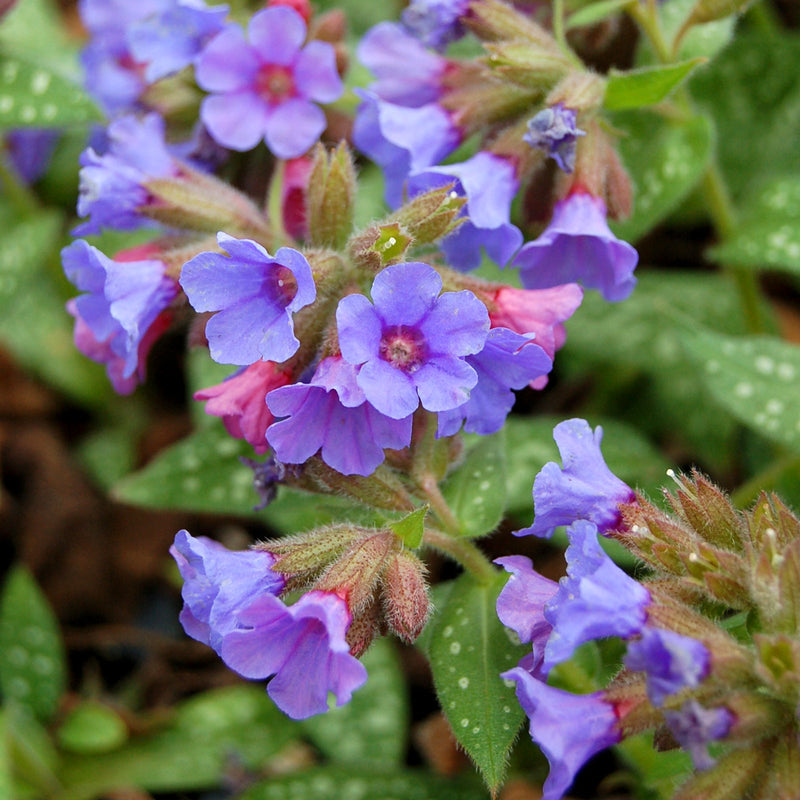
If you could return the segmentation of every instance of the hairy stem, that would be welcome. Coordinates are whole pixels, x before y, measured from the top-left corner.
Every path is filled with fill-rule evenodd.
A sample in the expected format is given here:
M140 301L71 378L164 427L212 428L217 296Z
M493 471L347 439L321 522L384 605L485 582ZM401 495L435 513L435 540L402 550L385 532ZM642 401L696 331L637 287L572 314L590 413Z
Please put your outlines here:
M494 580L498 573L496 569L475 544L467 539L455 539L451 536L435 529L425 528L424 544L444 553L460 564L482 584L487 584Z

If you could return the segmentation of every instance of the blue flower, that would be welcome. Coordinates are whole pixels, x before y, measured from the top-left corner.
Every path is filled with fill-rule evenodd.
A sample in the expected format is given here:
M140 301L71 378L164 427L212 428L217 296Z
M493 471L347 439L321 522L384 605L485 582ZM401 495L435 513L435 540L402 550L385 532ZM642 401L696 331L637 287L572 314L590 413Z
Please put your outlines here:
M180 282L193 308L199 312L218 311L206 324L206 333L212 358L219 362L246 366L260 360L283 362L296 352L300 343L294 334L292 314L315 301L316 291L309 263L301 253L290 248L280 248L273 257L258 243L245 239L240 240L223 233L218 233L218 244L229 255L202 253L189 261L183 266Z
M426 45L438 50L444 50L449 43L456 40L464 35L465 31L460 22L460 17L468 11L468 0L411 0L401 17L403 23L410 32Z
M263 594L274 595L282 591L285 583L283 577L272 569L276 559L269 552L258 550L230 551L221 544L206 537L194 537L185 530L180 530L176 536L170 551L177 564L184 582L182 589L184 605L179 618L188 635L212 647L219 653L222 637L236 627L236 612Z
M648 628L644 629L640 639L629 643L625 663L628 668L635 671L645 671L648 697L655 706L661 706L667 697L685 688L696 688L709 672L711 659L709 651L703 643L695 639L667 630Z
M109 150L101 156L91 146L81 154L80 186L77 210L80 216L89 216L89 220L76 227L74 232L79 235L99 233L104 226L124 230L132 230L152 223L139 212L150 200L146 184L148 179L170 177L178 174L177 164L167 148L164 137L166 124L158 114L152 113L140 119L132 115L123 116L113 121L108 128Z
M577 281L587 287L599 290L607 301L622 301L631 294L636 283L633 273L638 261L638 253L630 244L616 238L607 226L605 203L599 198L580 190L574 190L567 198L556 204L550 224L537 239L524 245L512 263L520 268L520 276L523 286L529 289L541 289Z
M267 431L267 440L280 461L293 464L302 463L319 451L323 461L337 471L346 474L370 475L385 459L384 448L401 449L411 442L412 416L394 419L381 413L366 401L366 397L356 381L356 368L338 358L331 357L320 362L310 384L296 384L273 390L267 395L267 403L272 414L286 418L271 425Z
M523 668L518 667L500 675L506 680L515 681L518 700L529 718L530 737L538 744L550 763L550 772L544 784L542 800L559 800L569 788L579 770L591 756L619 741L621 736L617 726L617 715L613 706L604 699L602 693L576 695L550 686L538 680Z
M457 196L466 196L467 202L462 212L468 219L442 241L441 246L449 265L465 272L477 268L481 262L483 248L500 267L505 266L523 242L522 232L510 222L510 206L519 186L513 166L508 160L486 152L480 152L465 162L430 168L412 174L407 182L409 197L456 181L453 190Z
M485 306L469 291L441 293L442 277L431 267L421 262L408 262L387 267L376 276L371 291L373 303L364 295L352 294L340 300L336 314L342 358L354 366L360 366L357 381L368 402L383 414L395 419L401 419L413 413L420 404L430 412L448 411L465 403L478 379L476 372L463 358L481 351L485 343L489 327L488 313Z
M223 636L221 647L222 658L228 666L249 679L263 679L274 675L267 688L268 694L282 711L294 719L302 719L328 711L328 692L333 693L339 706L349 702L353 692L366 682L367 674L363 664L351 655L345 637L352 620L346 601L332 592L312 591L302 596L294 605L288 606L271 594L262 594L236 614L237 627Z
M602 428L598 426L594 433L585 420L575 418L558 423L553 434L563 461L563 468L552 462L546 463L535 479L533 489L534 521L531 527L518 531L516 535L534 535L548 538L556 527L570 524L577 520L588 520L594 523L601 533L616 527L620 521L619 504L633 502L635 494L627 485L613 474L606 465L601 452Z
M668 726L680 745L690 753L695 768L699 770L709 769L715 765L714 759L709 755L707 746L709 742L722 739L728 734L735 720L735 715L726 707L705 708L696 699L689 699L679 711L665 711L664 715Z
M570 544L566 552L567 576L560 580L558 592L545 606L544 617L554 627L546 646L543 666L546 673L555 665L568 659L579 645L592 640L613 636L628 638L639 633L645 624L651 598L647 589L628 575L612 561L599 544L596 525L586 521L576 521L567 530Z
M522 138L533 147L545 150L563 171L570 173L574 170L576 143L578 137L586 135L586 132L578 128L576 124L577 114L575 110L567 108L560 102L552 106L541 110L528 122L528 131Z

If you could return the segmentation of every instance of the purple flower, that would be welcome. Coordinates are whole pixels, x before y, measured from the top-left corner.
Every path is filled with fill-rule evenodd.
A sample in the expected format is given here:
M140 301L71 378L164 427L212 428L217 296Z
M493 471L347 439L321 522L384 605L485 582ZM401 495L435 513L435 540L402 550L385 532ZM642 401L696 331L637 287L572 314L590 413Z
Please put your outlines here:
M126 32L131 25L157 11L165 0L140 0L134 3L127 0L79 0L80 18L91 37L81 54L81 61L86 76L85 85L90 94L97 99L108 114L115 114L131 110L145 87L141 67L134 60L127 45Z
M337 71L334 47L327 42L313 41L303 47L307 31L304 17L288 6L273 6L258 12L250 20L247 40L240 26L231 24L213 39L197 59L195 71L198 84L212 94L202 102L201 117L211 135L221 144L235 150L251 150L263 138L271 151L279 158L292 158L302 155L314 144L326 127L325 113L311 101L327 103L335 100L341 95L343 87Z
M439 412L437 437L450 436L457 432L463 422L465 431L482 435L489 435L501 429L515 401L512 389L520 389L550 372L553 361L533 339L533 335L523 336L505 328L491 328L484 347L478 354L467 356L465 360L478 373L478 381L467 402L453 410Z
M191 64L209 40L222 30L228 10L227 5L207 7L202 0L174 0L156 12L135 22L127 30L127 40L130 51L135 60L146 65L145 77L149 84L176 72Z
M426 45L439 50L444 50L450 42L462 37L465 32L459 18L468 10L468 0L412 0L401 16L404 25L412 34Z
M242 607L247 606L262 595L276 595L284 589L284 578L272 569L276 559L269 552L257 550L233 551L206 537L193 537L184 529L177 533L170 552L177 564L184 582L181 593L185 604L179 618L187 634L211 646L219 653L222 636L236 628L236 614Z
M221 383L196 392L193 399L207 402L205 410L207 414L221 417L226 429L233 437L245 440L252 445L256 453L262 454L267 451L266 430L275 421L266 404L266 395L272 390L291 383L292 377L291 371L280 370L274 362L259 360L239 370Z
M415 109L382 101L372 92L356 89L355 93L363 100L356 113L352 136L354 144L384 170L386 203L397 208L403 201L403 184L410 172L420 172L442 160L458 146L461 140L461 133L452 121L448 112L435 103L428 103Z
M273 390L267 397L268 408L277 417L289 417L270 426L267 432L267 438L277 457L284 463L302 463L319 451L324 462L343 474L369 475L384 461L384 448L401 449L411 442L412 416L394 419L381 413L368 403L356 380L356 368L338 358L326 358L319 364L310 384L297 384Z
M616 527L620 522L619 504L632 502L635 498L634 492L608 469L601 452L602 429L599 425L594 433L585 420L575 418L558 423L553 432L563 463L563 468L552 462L546 463L535 479L533 489L534 521L531 527L517 531L516 535L531 535L549 537L556 527L570 524L577 520L590 520L603 533Z
M21 128L8 131L5 136L5 142L9 156L18 175L27 183L32 183L39 179L45 172L60 134L56 129Z
M681 746L690 753L695 769L706 770L714 766L715 762L709 755L707 747L709 742L724 738L729 732L735 720L735 716L729 709L722 707L707 709L694 699L689 699L679 711L665 711L664 713L668 726Z
M543 667L547 673L555 665L569 658L579 645L592 640L613 636L628 638L641 632L647 617L647 608L651 600L649 592L617 566L599 545L596 525L580 519L567 529L570 542L566 552L567 576L561 579L557 593L545 606L544 617L554 627L545 650Z
M587 134L576 126L577 113L574 109L567 108L560 102L552 106L541 110L528 122L528 131L522 138L533 147L545 150L549 156L555 160L557 164L564 172L571 173L574 169L576 143L577 137Z
M501 675L503 679L515 681L518 700L529 717L531 738L538 744L550 763L550 772L544 784L542 800L559 800L569 788L579 770L591 756L620 741L621 735L616 725L617 717L614 707L603 699L602 693L577 695L549 686L535 678L524 669L517 667Z
M153 259L141 260L112 260L83 240L78 240L61 250L63 267L68 279L83 293L74 299L71 312L76 318L76 343L81 350L96 360L115 363L114 369L109 371L109 375L116 374L124 392L133 389L127 381L137 372L143 343L157 319L173 300L178 291L176 283L165 275L165 266L162 261ZM94 341L94 355L83 348L92 349L92 343L86 339L89 331ZM78 337L78 321L85 326Z
M616 238L607 226L605 205L603 200L578 189L556 205L548 228L535 240L524 245L513 263L520 268L520 277L524 287L531 289L540 289L577 281L590 288L598 289L607 301L619 301L629 297L637 281L633 275L638 259L638 253L631 245Z
M508 160L486 152L480 152L463 163L429 168L422 172L412 174L408 181L409 197L450 183L455 179L454 192L459 196L466 196L468 202L462 212L469 218L441 242L441 247L449 264L459 270L468 271L481 265L482 247L499 266L504 266L523 243L522 232L510 222L510 207L519 185L513 166Z
M382 413L394 419L401 419L413 413L420 404L429 411L438 412L456 408L466 402L479 376L466 362L464 356L479 353L485 343L489 327L488 313L485 306L469 291L441 293L442 277L431 267L421 262L408 262L384 268L375 278L371 291L373 304L364 295L352 294L340 300L336 314L342 358L351 364L361 366L357 380L369 403Z
M415 38L409 35L400 24L389 22L382 22L370 29L358 45L357 54L360 61L367 66L378 80L369 87L381 100L407 107L417 107L436 101L443 92L442 79L448 64L447 60L428 50Z
M533 568L531 560L524 556L509 556L497 559L493 562L499 564L511 575L498 597L496 605L498 617L505 626L515 631L522 643L532 643L532 653L521 660L520 665L537 678L544 678L542 667L545 647L553 626L544 618L544 606L551 600L558 590L557 583L538 574Z
M685 688L696 688L708 674L710 667L710 653L703 643L695 639L667 630L645 628L640 639L629 643L625 663L628 668L635 671L644 671L646 675L648 697L653 704L660 707L667 697Z
M89 216L89 220L75 228L75 233L81 235L97 233L105 226L123 230L132 230L151 223L138 211L150 200L146 184L148 179L175 176L178 171L176 163L166 146L164 138L165 126L162 118L154 113L139 119L132 115L121 117L113 121L108 127L109 151L100 156L91 146L81 154L80 191L77 208L79 216Z
M218 311L206 324L206 333L212 358L220 363L249 365L261 359L280 363L291 357L301 344L294 334L292 314L315 301L316 291L309 263L301 253L288 247L280 248L273 258L260 244L251 240L235 238L221 232L217 236L219 245L229 256L208 252L197 255L183 266L180 281L192 307L199 312Z
M293 719L302 719L328 711L328 692L333 692L338 706L349 702L353 692L365 683L367 676L364 666L350 654L345 636L351 622L351 617L345 600L333 593L312 590L291 606L287 606L271 594L263 594L237 614L238 628L226 634L222 640L221 655L227 665L247 678L261 679L274 675L267 688L268 693L278 707Z

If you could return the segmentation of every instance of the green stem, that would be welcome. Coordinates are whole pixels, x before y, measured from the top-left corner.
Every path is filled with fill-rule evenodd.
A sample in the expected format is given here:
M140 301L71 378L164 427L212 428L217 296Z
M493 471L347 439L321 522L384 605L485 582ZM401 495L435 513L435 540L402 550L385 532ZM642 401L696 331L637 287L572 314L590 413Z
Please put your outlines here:
M553 0L552 11L552 23L553 35L557 43L564 54L575 66L582 70L586 67L575 54L567 43L566 34L564 23L564 0Z
M33 216L38 211L38 203L34 195L30 190L19 178L11 165L10 166L6 152L0 152L0 185L13 206L21 217Z
M455 539L450 535L434 529L426 528L424 538L425 544L444 553L460 564L475 577L477 581L483 584L491 583L498 574L497 570L474 543L467 539Z
M419 480L419 485L426 498L430 504L432 510L442 525L449 536L460 536L461 532L461 524L455 515L439 489L437 481L433 475L428 475Z
M267 213L271 230L275 239L275 249L281 246L293 244L293 240L288 234L284 226L283 217L283 189L285 177L285 161L281 159L276 159L267 194Z
M736 216L728 191L714 156L704 174L701 185L708 210L717 233L723 241L732 237L736 231ZM729 265L723 265L723 269L734 283L739 296L742 313L749 331L754 334L765 333L768 329L762 313L761 302L761 294L756 274L748 269L737 268Z
M671 49L663 36L658 15L657 9L654 3L648 3L646 7L637 0L626 7L627 12L639 25L647 36L654 49L659 60L663 63L669 63L672 59Z

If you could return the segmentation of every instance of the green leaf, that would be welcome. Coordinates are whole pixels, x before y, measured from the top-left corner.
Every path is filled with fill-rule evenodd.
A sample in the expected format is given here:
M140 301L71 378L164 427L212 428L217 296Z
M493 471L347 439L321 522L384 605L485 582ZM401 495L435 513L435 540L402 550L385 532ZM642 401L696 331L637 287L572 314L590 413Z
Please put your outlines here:
M417 548L421 545L424 533L424 522L429 506L426 505L416 510L407 516L395 522L390 522L389 527L404 543L406 547L413 549Z
M480 438L468 451L464 462L448 476L442 486L442 493L461 524L462 535L469 538L482 536L494 530L502 519L506 502L504 445L502 434Z
M653 800L670 800L680 785L692 772L691 756L686 751L678 748L667 751L658 750L654 745L652 733L644 733L627 738L615 747L621 758L636 770L641 784L655 794Z
M761 269L777 269L800 275L800 174L773 179L761 190L742 213L742 217L732 238L709 250L707 256L717 261L728 265Z
M238 800L325 800L485 800L485 791L471 781L447 779L417 770L396 771L372 768L361 768L357 771L336 765L312 768L299 774L271 778L248 789Z
M800 449L800 424L797 411L798 387L800 383L800 347L768 336L752 337L730 337L708 331L698 332L685 331L684 344L692 358L700 368L702 379L716 401L744 424L766 437L796 450Z
M631 177L634 193L634 208L631 217L626 220L612 223L611 228L618 237L634 242L667 217L698 182L711 155L712 129L709 120L700 116L684 122L668 121L648 113L630 113L615 119L615 123L629 134L620 140L620 152Z
M26 707L40 719L48 720L56 710L66 685L66 670L63 647L57 621L46 599L30 574L23 566L16 566L9 574L0 597L0 689L5 700L13 700Z
M262 769L268 761L299 734L299 726L287 719L274 705L260 686L234 686L210 691L189 700L178 708L174 721L164 730L153 735L132 740L128 746L111 752L88 755L65 755L60 776L66 789L58 800L84 800L105 796L115 789L133 787L152 792L185 791L210 788L221 784L227 771L245 768L252 770Z
M86 701L72 708L58 729L58 742L61 747L74 753L85 754L104 753L120 748L128 740L128 732L126 722L110 707L94 701Z
M705 69L692 76L690 88L697 104L714 119L717 132L717 154L727 184L734 196L745 201L761 188L765 179L800 173L800 149L796 145L800 108L800 36L796 33L776 31L768 34L754 31L742 31L725 51Z
M594 2L569 15L567 22L567 30L582 26L592 25L605 19L621 10L630 4L631 0L602 0L599 2Z
M320 750L333 761L380 765L388 768L401 766L406 753L409 718L409 711L405 683L393 640L382 639L375 642L362 658L369 675L367 683L354 694L350 703L304 721L303 728Z
M626 72L612 71L609 76L604 101L605 108L609 110L626 110L656 104L664 99L698 66L707 60L699 57L694 59L665 66L644 67Z
M0 732L10 765L11 778L33 788L33 797L54 797L59 787L57 776L59 768L59 757L45 728L39 723L25 706L19 704L12 699L0 710ZM1 797L16 797L12 794Z
M192 420L197 429L209 425L218 425L217 418L205 412L205 402L193 400L193 395L198 391L221 383L234 372L234 368L229 365L219 364L211 359L208 348L204 347L194 347L189 350L187 356L187 378L190 409Z
M687 59L699 56L712 58L733 39L735 20L731 18L722 20L693 27L685 36L681 42L677 54L679 59ZM696 5L697 0L671 0L667 3L661 3L658 8L663 36L668 42L673 40Z
M508 754L524 715L512 689L499 677L500 673L514 667L527 650L499 621L495 608L498 595L508 576L500 575L489 585L478 584L470 575L465 574L456 580L445 605L437 617L430 644L430 659L436 691L443 711L458 741L479 768L489 788L494 791L501 785L505 774Z
M252 508L260 500L253 487L253 470L239 460L240 456L251 458L255 455L246 442L231 437L217 419L208 425L160 454L144 468L118 482L112 492L113 496L125 502L152 508L175 509L258 517L279 530L288 532L308 529L343 519L372 524L377 518L373 511L356 506L346 499L332 496L314 496L314 502L309 502L310 495L284 487L279 488L278 498L265 509L257 512Z
M59 127L71 124L101 121L103 116L83 89L50 69L35 63L31 63L16 56L0 55L0 128L37 127Z

